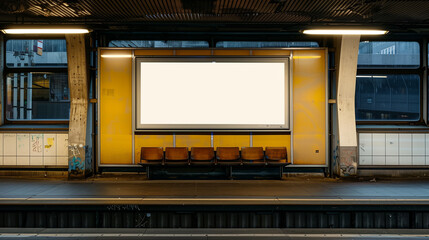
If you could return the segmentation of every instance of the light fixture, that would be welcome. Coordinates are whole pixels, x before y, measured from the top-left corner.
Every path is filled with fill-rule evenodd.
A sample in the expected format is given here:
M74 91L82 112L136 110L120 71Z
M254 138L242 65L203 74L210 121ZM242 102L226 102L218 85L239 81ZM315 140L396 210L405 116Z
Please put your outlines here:
M125 54L104 54L100 56L103 58L131 58L132 56L133 55Z
M80 34L89 33L88 29L72 28L60 28L56 29L44 28L11 28L9 29L3 29L2 32L6 34Z
M382 35L387 33L389 31L384 30L364 29L308 29L303 31L304 34L321 35Z
M355 77L360 78L387 78L387 76L384 76L380 75L382 76L378 75L358 75Z
M295 56L294 54L293 59L318 59L322 57L320 56Z

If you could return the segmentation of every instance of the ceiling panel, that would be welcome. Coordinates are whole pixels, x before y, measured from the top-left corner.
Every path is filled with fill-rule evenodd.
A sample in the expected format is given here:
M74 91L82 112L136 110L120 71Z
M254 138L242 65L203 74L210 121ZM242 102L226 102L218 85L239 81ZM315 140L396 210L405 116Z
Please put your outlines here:
M265 0L0 0L0 23L25 22L23 23L37 22L41 23L48 22L93 24L123 24L132 23L136 24L165 23L183 24L192 23L204 23L223 24L227 23L250 24L329 24L336 23L359 24L421 24L427 26L429 22L429 0L410 1L400 0Z

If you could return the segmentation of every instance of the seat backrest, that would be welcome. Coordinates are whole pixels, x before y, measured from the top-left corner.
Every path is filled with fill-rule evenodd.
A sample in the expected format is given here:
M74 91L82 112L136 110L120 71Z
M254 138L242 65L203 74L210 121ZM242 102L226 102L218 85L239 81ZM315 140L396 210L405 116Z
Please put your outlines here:
M188 160L188 151L187 147L166 147L165 154L165 159L168 160L183 161Z
M286 147L266 147L265 154L267 160L287 160L287 151Z
M141 160L162 161L163 159L163 148L161 147L142 147L141 150Z
M262 160L264 159L264 155L263 148L261 147L242 147L241 150L241 156L243 160Z
M191 150L191 160L209 161L214 159L214 148L212 147L192 147Z
M236 160L240 159L239 147L217 147L216 152L216 158L221 161Z

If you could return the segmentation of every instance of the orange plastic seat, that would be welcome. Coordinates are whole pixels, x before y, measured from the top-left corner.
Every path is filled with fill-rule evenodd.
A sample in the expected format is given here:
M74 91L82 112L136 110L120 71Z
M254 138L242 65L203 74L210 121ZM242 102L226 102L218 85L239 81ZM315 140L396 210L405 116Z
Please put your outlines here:
M282 165L286 165L288 164L287 157L287 148L285 147L266 147L265 154L266 161L267 165L272 165L277 166Z
M222 165L239 165L241 164L239 148L237 147L217 147L216 152L216 156L217 164Z
M189 161L189 155L187 147L166 147L165 152L165 164L168 165L188 165Z
M261 147L242 147L241 150L241 158L243 162L244 165L265 165L264 154L263 148Z
M140 163L143 164L148 165L146 164L155 165L159 165L163 164L164 155L162 147L142 147L141 150L141 156Z
M215 154L214 153L214 148L212 147L192 147L191 150L191 160L190 164L193 165L210 165L214 163Z

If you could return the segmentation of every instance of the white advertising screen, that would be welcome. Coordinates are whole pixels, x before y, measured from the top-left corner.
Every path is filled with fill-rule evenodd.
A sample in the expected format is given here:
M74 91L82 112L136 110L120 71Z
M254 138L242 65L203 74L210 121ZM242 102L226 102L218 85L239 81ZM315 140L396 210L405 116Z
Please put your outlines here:
M259 129L289 129L289 101L288 58L281 59L257 59L244 61L239 59L232 60L218 59L207 61L183 61L172 59L166 61L150 59L143 59L137 60L137 129Z

